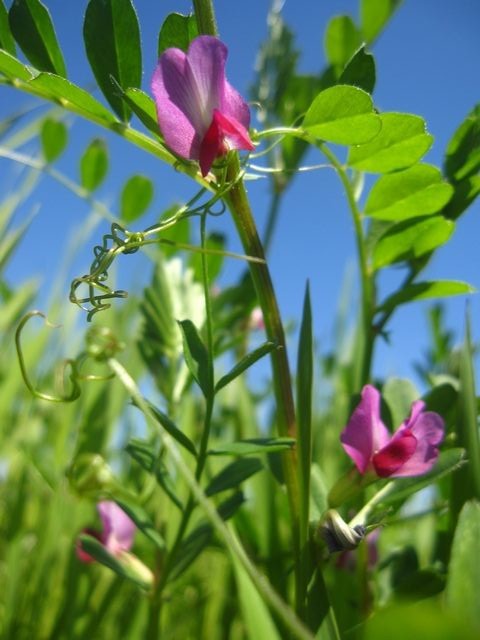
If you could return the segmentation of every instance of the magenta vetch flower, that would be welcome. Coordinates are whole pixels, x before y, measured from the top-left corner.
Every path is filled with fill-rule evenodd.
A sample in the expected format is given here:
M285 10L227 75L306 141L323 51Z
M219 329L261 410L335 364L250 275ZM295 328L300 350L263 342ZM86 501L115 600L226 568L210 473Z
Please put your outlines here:
M215 159L231 149L244 150L254 150L248 132L250 114L248 106L241 96L228 82L225 75L225 64L228 52L226 46L217 38L209 36L198 36L191 43L187 53L177 48L166 49L159 60L152 79L151 87L156 103L159 125L168 147L180 157L198 161L203 176L207 175Z
M129 516L113 501L102 501L98 503L97 507L103 527L101 532L90 529L85 529L84 532L98 539L112 555L117 556L125 551L129 551L133 544L136 526ZM79 559L84 562L91 562L95 559L84 551L79 542L76 549Z
M413 402L410 415L392 436L380 418L380 394L373 386L367 385L362 389L362 398L352 415L340 438L344 449L351 458L361 474L373 473L382 478L412 476L422 475L432 468L438 457L438 446L444 437L444 420L435 412L424 412L425 403L421 401Z

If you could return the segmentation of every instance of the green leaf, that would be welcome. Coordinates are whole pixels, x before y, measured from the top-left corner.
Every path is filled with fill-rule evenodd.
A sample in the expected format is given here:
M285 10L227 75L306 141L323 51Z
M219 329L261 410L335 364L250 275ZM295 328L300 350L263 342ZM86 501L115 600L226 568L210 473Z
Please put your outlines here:
M151 180L147 177L140 175L135 175L128 179L123 188L121 196L121 219L128 223L135 221L143 214L150 204L154 195L154 186Z
M427 281L409 285L398 292L390 296L378 307L377 311L388 313L398 306L407 303L425 299L448 297L456 295L462 295L474 293L476 289L467 283L459 281Z
M257 458L251 458L245 457L234 461L225 468L211 480L205 491L206 496L212 496L224 491L232 489L236 487L256 473L263 469L262 462Z
M165 541L155 528L153 523L148 515L140 505L116 499L115 501L118 505L133 521L137 527L139 529L161 550L165 549Z
M365 214L378 219L399 221L420 216L436 213L446 205L453 193L453 187L444 181L441 173L436 167L426 164L419 164L403 171L380 177L374 185L369 194L365 207Z
M138 438L131 438L125 448L131 457L148 473L154 475L157 482L176 506L181 510L184 508L182 502L177 495L177 490L172 478L156 449L149 443Z
M303 128L316 137L332 143L351 145L365 143L379 134L382 124L379 116L374 113L372 100L368 93L359 88L347 85L336 85L319 93L312 103L307 112L303 124Z
M348 164L358 170L376 173L386 173L409 167L419 161L432 145L434 139L426 130L426 123L421 117L409 114L393 113L385 113L378 116L381 120L381 131L374 139L367 143L350 149L348 157Z
M275 343L267 341L248 354L231 369L232 370L220 379L215 386L215 392L217 392L231 382L254 364L260 359L269 353L271 353L276 347Z
M298 476L300 491L300 542L302 546L306 544L308 535L310 488L310 479L312 456L312 411L313 377L313 340L312 317L309 286L308 281L305 290L303 309L298 348L296 388L296 400L298 435L297 443L298 457ZM303 584L306 592L307 584Z
M9 20L11 31L17 42L28 60L38 69L42 71L52 72L62 76L66 76L66 69L61 50L57 40L53 24L47 7L38 0L14 0L9 12Z
M380 33L402 0L361 0L360 9L360 19L363 38L368 43L372 42Z
M24 81L29 81L32 77L32 75L28 68L15 57L6 51L0 50L0 72L8 78L13 80L18 79Z
M362 45L354 54L348 62L339 78L339 84L343 84L355 86L365 91L370 94L372 94L375 86L376 76L375 60L372 54L365 51L365 46Z
M326 28L324 42L325 54L327 59L333 67L342 69L357 49L361 42L361 37L352 19L346 15L334 16L329 22Z
M480 609L478 605L478 595L480 591L480 565L478 561L480 554L480 504L476 501L466 502L461 512L454 537L449 566L445 596L446 606L459 618L480 630Z
M153 100L143 91L137 88L128 88L124 93L121 89L122 96L129 106L145 127L159 137L161 135L158 123L156 108Z
M454 182L458 182L474 175L478 173L480 169L480 105L477 105L469 114L465 120L454 133L446 149L445 164L445 172L448 178Z
M476 393L474 351L471 336L470 317L467 309L464 342L461 349L459 366L460 370L460 381L457 410L457 418L455 424L455 442L466 449L466 453L469 463L453 480L452 486L451 509L453 516L458 515L465 502L473 498L479 501L480 497L480 443L478 427L478 410Z
M54 161L61 155L67 144L68 140L68 129L62 121L46 118L42 125L40 135L44 157L50 163Z
M90 0L86 10L83 33L88 60L98 84L104 95L117 115L124 121L129 121L131 114L131 109L124 101L111 81L111 75L124 90L130 87L139 88L141 83L142 66L140 32L136 12L131 0Z
M187 536L182 543L175 557L169 579L169 581L173 581L181 575L211 542L213 535L213 530L210 523L202 523ZM242 492L238 492L226 500L219 506L217 511L223 520L227 520L232 517L239 508L244 503L244 498Z
M56 102L66 109L87 118L95 121L107 127L112 124L117 122L114 116L99 102L89 93L65 79L59 76L48 73L41 73L29 82L30 86L42 93L43 96Z
M209 455L217 455L246 456L261 453L270 453L288 450L294 447L296 440L292 438L255 438L253 439L247 439L217 446L208 452Z
M83 550L94 558L99 562L109 568L121 577L134 583L145 589L151 588L151 581L144 578L131 568L123 561L110 553L102 543L95 538L86 534L81 534L79 540Z
M447 220L441 216L436 215L424 218L417 218L396 224L381 237L373 249L373 268L378 269L396 262L417 258L432 251L448 241L454 231L455 225L452 221Z
M268 608L256 588L247 572L237 559L233 557L233 566L243 623L250 639L256 639L281 640L281 637L276 627Z
M91 192L98 188L103 181L108 171L108 156L106 143L100 139L94 139L88 146L81 158L80 163L81 184L87 191Z
M187 52L190 43L198 34L198 29L196 20L194 15L184 15L177 13L170 13L163 23L159 34L158 43L158 57L168 48L175 47Z
M411 406L414 401L418 399L419 395L415 387L411 381L407 379L395 378L389 378L384 385L382 389L382 396L389 408L392 420L391 424L394 429L400 426L410 414Z
M191 374L206 397L212 392L212 384L207 350L194 324L189 320L178 321L182 336L184 353L184 357Z
M454 183L454 191L453 196L442 212L444 216L450 219L455 220L470 206L480 193L480 175L464 179L457 183Z
M384 496L378 506L379 513L387 506L406 499L415 493L435 482L441 478L459 469L466 464L465 454L465 450L461 448L454 448L441 452L437 462L431 471L422 476L407 478L398 478L394 480L388 493Z
M16 56L16 51L15 42L11 32L9 24L8 13L2 0L0 0L0 48L6 51L13 56Z
M154 416L162 427L184 448L189 451L192 455L196 456L197 452L194 444L175 424L168 416L148 401L146 401Z

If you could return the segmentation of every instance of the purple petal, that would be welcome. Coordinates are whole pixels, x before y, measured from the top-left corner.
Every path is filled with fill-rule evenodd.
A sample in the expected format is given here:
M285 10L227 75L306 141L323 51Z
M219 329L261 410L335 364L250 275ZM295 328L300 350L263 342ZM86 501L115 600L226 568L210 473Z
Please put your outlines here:
M111 553L115 554L121 551L127 551L132 547L136 528L135 524L125 512L113 501L103 501L97 504L98 511L103 524L102 541L105 546Z
M250 110L247 103L243 99L241 95L233 88L227 80L225 80L223 88L223 94L219 108L223 115L236 121L242 125L247 130L250 123Z
M352 415L340 438L343 448L353 461L361 474L365 473L374 453L385 446L389 440L389 433L380 417L380 394L372 385L366 385L362 391L362 398Z
M398 471L391 475L395 477L414 476L421 475L430 471L437 460L439 452L438 445L442 442L444 435L444 422L440 415L433 412L423 412L424 403L419 401L413 404L411 415L394 436L395 438L408 430L414 435L417 440L417 446L413 454Z
M191 42L187 54L176 48L167 49L161 56L153 76L151 87L156 103L159 125L167 145L179 156L195 160L199 160L200 144L212 121L214 108L219 106L221 97L224 93L225 77L224 71L227 49L219 39L209 36L199 36Z

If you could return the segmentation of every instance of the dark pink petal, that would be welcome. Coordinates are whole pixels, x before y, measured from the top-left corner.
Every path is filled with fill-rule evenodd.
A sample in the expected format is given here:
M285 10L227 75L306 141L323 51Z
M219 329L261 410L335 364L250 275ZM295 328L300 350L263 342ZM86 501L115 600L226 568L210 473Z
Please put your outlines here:
M374 455L372 461L376 474L380 477L389 477L395 475L398 470L402 468L414 454L417 448L417 438L408 430L404 430L401 434L395 437L383 448Z
M251 151L255 148L249 136L248 132L243 125L232 117L227 116L219 111L214 109L214 118L217 122L222 134L223 138L228 144L228 149L247 150Z
M406 461L404 465L393 474L395 477L414 476L421 475L430 471L433 466L437 461L439 452L438 445L442 442L444 435L444 422L440 415L433 412L422 412L424 403L419 402L412 405L412 412L410 417L394 436L394 438L408 430L417 438L417 447L411 457ZM417 409L421 405L420 411Z
M352 415L340 438L343 448L353 461L361 474L365 473L368 467L374 452L384 447L389 439L389 434L380 417L380 394L372 385L366 385L362 391L362 398Z
M199 162L201 171L203 178L207 175L216 157L224 153L224 145L222 132L216 117L214 116L213 120L202 141L200 147Z
M121 551L127 551L132 547L136 528L135 524L125 512L113 501L101 501L97 506L103 525L101 540L104 545L111 553L116 554Z
M208 173L215 159L225 153L230 149L236 149L253 150L254 147L249 137L248 133L241 123L225 116L216 109L214 109L212 122L203 139L200 148L199 161L202 175L205 177Z

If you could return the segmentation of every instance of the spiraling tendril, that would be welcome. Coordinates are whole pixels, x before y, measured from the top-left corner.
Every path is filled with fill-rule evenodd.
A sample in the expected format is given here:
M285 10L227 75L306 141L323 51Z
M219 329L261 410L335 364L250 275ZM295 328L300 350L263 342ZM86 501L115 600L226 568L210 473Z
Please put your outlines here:
M196 204L208 190L204 187L187 203L176 211L174 215L161 223L148 228L141 232L130 232L117 223L113 223L109 233L104 235L102 239L102 244L95 246L93 250L94 256L89 273L74 279L71 284L69 299L87 312L87 320L90 321L97 312L110 308L112 299L128 297L128 293L121 289L113 289L107 285L109 268L119 254L133 254L145 245L157 243L175 244L170 240L160 238L154 239L149 237L158 234L175 224L180 220L194 216L220 216L227 210L222 198L242 176L242 171L234 181L228 182L225 177L227 167L225 163L225 170L213 196L203 203ZM195 251L205 251L209 253L219 253L215 251L201 249L184 244L176 244L180 248ZM79 295L79 288L86 289L86 295ZM222 252L233 257L241 257L235 254Z
M66 359L59 365L57 378L63 387L63 393L56 395L38 390L31 381L24 358L21 340L22 333L27 323L34 317L39 317L43 318L47 327L52 328L57 328L61 326L50 323L45 314L37 310L33 310L25 315L20 321L15 334L15 341L18 359L22 377L29 391L37 398L53 402L73 402L80 396L81 392L79 382L105 381L113 378L115 374L109 373L104 375L94 374L85 374L81 372L84 363L89 359L101 364L107 359L114 356L124 348L124 344L116 339L109 328L96 326L91 328L86 337L87 350L79 355L76 359ZM71 384L71 390L69 394L65 389L65 380L68 376Z
M60 326L50 323L44 314L37 309L28 313L23 317L18 326L15 335L15 341L19 364L22 376L25 383L30 392L37 398L47 400L53 402L74 402L80 395L81 391L78 382L79 377L77 361L71 359L67 359L63 361L61 381L64 381L67 368L70 368L69 378L72 386L70 393L64 393L58 396L43 392L36 389L29 377L26 366L21 343L21 335L25 326L30 319L34 317L41 317L45 320L45 324L51 328L57 328Z

